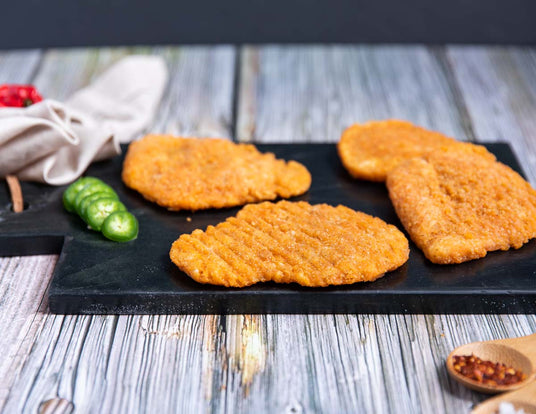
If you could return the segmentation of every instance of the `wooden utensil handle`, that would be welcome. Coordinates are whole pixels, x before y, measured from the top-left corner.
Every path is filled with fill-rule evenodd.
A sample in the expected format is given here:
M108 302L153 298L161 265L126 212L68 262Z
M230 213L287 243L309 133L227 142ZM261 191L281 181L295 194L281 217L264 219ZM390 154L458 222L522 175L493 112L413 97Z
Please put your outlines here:
M6 178L11 196L12 204L12 208L15 213L19 213L23 211L24 207L23 197L21 188L20 183L17 177L13 175L7 175Z
M517 410L518 409L522 408L528 413L536 412L536 382L533 382L518 390L501 395L487 400L478 405L472 412L472 414L492 414L496 413L501 402L508 402L513 403Z
M514 338L509 338L497 341L502 344L511 346L521 351L536 365L536 333L530 335Z

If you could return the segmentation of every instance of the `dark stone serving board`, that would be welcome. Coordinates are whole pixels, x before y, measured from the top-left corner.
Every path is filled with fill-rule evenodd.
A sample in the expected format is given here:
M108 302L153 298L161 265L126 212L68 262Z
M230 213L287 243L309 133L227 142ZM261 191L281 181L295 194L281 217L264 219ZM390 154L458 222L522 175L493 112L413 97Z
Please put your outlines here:
M534 313L536 309L536 240L517 250L490 253L485 258L458 265L435 265L426 260L421 252L410 242L410 259L404 266L374 282L328 288L307 288L296 285L258 284L248 288L234 289L198 284L173 265L168 256L171 243L181 234L216 224L237 213L239 208L194 212L170 212L148 201L122 184L120 177L122 157L93 164L86 174L100 177L114 187L127 208L138 217L141 231L137 240L124 244L108 241L98 233L89 231L77 216L65 213L60 198L65 187L53 187L31 183L22 183L27 209L19 214L12 213L6 184L0 186L0 256L61 253L49 291L50 312L95 314L176 313L199 314L246 313ZM261 151L272 151L280 158L297 160L308 167L314 177L309 193L294 199L317 203L341 204L377 216L402 229L383 184L352 180L342 167L333 144L272 144L258 146ZM487 144L488 148L502 161L521 173L521 169L508 144Z

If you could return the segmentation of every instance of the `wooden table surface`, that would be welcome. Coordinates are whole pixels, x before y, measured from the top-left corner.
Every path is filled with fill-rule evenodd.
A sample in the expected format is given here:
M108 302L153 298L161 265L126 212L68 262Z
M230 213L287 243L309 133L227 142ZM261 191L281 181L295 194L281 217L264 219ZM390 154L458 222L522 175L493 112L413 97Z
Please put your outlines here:
M58 255L0 258L0 405L5 413L36 412L44 401L47 412L69 412L74 406L77 413L189 412L368 413L463 413L485 398L452 382L444 369L444 359L454 346L473 341L524 335L536 332L536 315L256 315L67 316L48 314L46 293ZM238 141L265 142L336 142L345 126L373 119L402 118L468 141L509 141L533 185L536 181L536 48L465 46L353 46L174 47L11 51L0 52L0 83L34 83L46 97L62 100L86 84L110 64L129 53L156 53L168 59L171 82L151 131L186 135L230 137Z

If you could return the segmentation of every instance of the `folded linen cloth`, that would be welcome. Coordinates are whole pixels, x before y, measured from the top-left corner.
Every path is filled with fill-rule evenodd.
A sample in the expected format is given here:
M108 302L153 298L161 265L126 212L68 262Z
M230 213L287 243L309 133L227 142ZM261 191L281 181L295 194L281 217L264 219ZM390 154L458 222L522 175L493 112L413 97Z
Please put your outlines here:
M162 58L154 56L129 56L121 60L106 71L90 85L78 91L64 103L48 99L25 108L0 108L0 178L10 174L15 175L21 180L42 182L53 185L62 185L73 181L83 173L91 162L111 157L120 153L120 143L129 142L147 127L153 118L167 83L167 68Z

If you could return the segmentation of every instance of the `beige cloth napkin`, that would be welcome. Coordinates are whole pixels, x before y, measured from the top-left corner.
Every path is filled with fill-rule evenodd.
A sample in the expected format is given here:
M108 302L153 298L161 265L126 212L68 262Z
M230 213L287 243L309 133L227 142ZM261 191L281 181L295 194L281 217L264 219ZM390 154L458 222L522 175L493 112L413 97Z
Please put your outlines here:
M0 178L10 174L17 175L21 180L36 181L54 185L62 185L73 181L83 173L91 162L111 157L120 154L120 143L129 142L147 127L153 118L167 83L167 68L162 58L151 56L130 56L121 60L106 71L89 86L78 91L64 103L48 99L26 108L0 108Z

